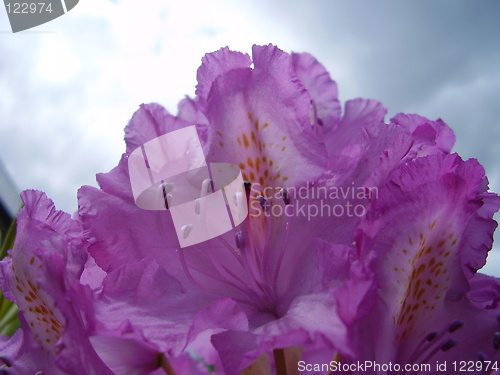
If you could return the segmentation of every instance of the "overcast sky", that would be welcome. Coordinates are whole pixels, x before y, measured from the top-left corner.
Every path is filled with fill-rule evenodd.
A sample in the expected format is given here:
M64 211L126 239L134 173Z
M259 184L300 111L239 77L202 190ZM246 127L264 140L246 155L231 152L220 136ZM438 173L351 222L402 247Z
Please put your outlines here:
M310 52L326 66L338 84L341 101L357 97L373 98L382 101L389 111L388 118L398 112L417 113L433 119L440 117L453 128L457 136L456 151L464 158L475 157L486 167L492 191L500 191L500 0L447 0L381 1L335 0L283 1L255 0L251 2L207 0L148 1L126 0L117 1L83 0L66 15L28 31L12 34L5 10L0 8L0 158L19 189L34 188L46 191L59 208L72 212L76 210L76 189L83 184L95 185L94 173L107 171L116 165L124 149L123 128L140 103L156 101L175 113L177 102L185 95L194 95L196 71L203 55L227 45L233 49L250 52L251 45L272 43L287 51ZM500 276L500 248L491 253L486 272Z

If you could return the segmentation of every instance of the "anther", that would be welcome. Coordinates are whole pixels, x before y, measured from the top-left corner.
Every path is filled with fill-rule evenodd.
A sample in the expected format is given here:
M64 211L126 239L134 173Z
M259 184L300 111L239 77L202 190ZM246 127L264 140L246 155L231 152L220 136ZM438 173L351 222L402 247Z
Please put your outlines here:
M247 204L249 204L249 200L251 191L251 182L245 181L244 183L244 187L246 195L247 200Z
M458 342L456 341L458 340L451 338L453 339L449 339L440 347L441 351L445 352L456 346Z
M456 331L462 327L464 326L464 322L460 320L454 320L450 325L448 329L448 332L452 333Z
M287 190L288 189L282 188L279 192L280 197L283 199L285 205L291 204L290 203L290 196Z
M478 359L479 359L479 361L483 362L487 361L487 355L486 357L485 353L481 352L477 352L476 354Z
M243 236L241 231L240 231L235 234L236 245L239 250L240 249L243 247L244 243L244 241Z
M267 212L269 208L270 204L269 200L263 196L261 194L257 199L259 202L264 211Z
M495 332L493 336L493 347L497 352L500 348L500 332Z
M433 340L439 335L438 332L432 332L428 334L425 339L427 340L425 341L429 341L429 342Z

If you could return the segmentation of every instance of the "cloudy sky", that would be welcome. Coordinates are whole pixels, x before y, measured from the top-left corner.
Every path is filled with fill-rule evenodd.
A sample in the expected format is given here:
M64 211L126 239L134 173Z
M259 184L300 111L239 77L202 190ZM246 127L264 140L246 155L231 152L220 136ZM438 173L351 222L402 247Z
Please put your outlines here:
M83 184L95 185L94 173L111 170L124 150L123 128L140 103L156 101L176 113L176 104L185 95L194 95L196 70L203 55L224 46L249 53L252 44L272 43L287 51L309 51L326 66L339 85L340 100L362 97L378 99L389 109L389 117L398 112L417 113L433 119L440 117L453 128L457 136L456 151L466 158L475 157L486 167L492 191L500 191L500 0L423 0L391 1L332 0L284 1L254 0L250 2L214 0L152 1L120 0L116 1L84 0L66 15L28 31L12 34L5 10L0 8L0 158L19 189L34 188L46 191L59 208L72 212L76 210L76 189ZM500 247L491 253L486 272L500 276Z

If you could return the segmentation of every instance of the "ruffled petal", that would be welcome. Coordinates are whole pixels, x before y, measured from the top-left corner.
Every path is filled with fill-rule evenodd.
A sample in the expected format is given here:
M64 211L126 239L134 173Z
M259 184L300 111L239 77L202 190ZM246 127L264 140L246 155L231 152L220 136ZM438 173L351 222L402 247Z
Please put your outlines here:
M329 132L325 134L325 144L330 158L336 155L354 155L356 148L352 146L357 143L361 134L362 129L366 126L374 124L382 124L387 111L380 102L368 99L356 99L345 102L345 111L339 126L333 129Z
M292 53L292 61L295 73L307 90L311 97L311 111L312 109L311 119L314 127L318 128L317 132L321 134L333 128L340 122L341 114L341 107L338 98L338 90L336 82L331 79L329 74L325 67L317 61L314 57L307 53Z
M159 136L178 129L191 125L183 120L169 114L166 109L159 105L154 103L149 104L142 104L138 110L134 114L128 125L125 129L125 139L127 147L126 151L128 155L143 144Z
M252 63L249 56L240 52L230 51L229 48L225 47L213 53L206 54L202 59L202 64L197 73L198 84L196 90L196 94L202 101L206 101L209 95L213 82L220 76L233 70L240 69L249 68Z
M434 330L439 331L451 316L462 316L461 303L468 312L467 302L463 302L470 287L467 280L478 265L483 262L496 224L491 218L492 208L484 210L491 215L485 218L480 214L484 206L492 204L498 207L499 197L486 193L483 168L474 159L464 162L456 155L441 155L417 159L394 172L389 183L379 191L378 199L374 200L365 223L361 226L363 234L358 237L357 242L362 254L375 253L376 257L373 264L383 306L387 306L385 322L380 329L380 335L392 335L395 345L399 347L399 360L407 359L418 340ZM474 228L476 234L470 239L470 228ZM454 314L444 313L447 308L454 309Z
M415 143L412 149L416 156L425 156L437 153L449 153L451 150L455 142L455 136L452 130L440 119L435 121L431 121L422 116L416 115L398 114L393 118L391 119L391 123L399 125L407 129L414 139Z
M244 179L260 186L274 186L295 185L316 179L322 172L326 162L324 147L314 136L310 128L309 115L310 97L293 73L292 61L289 55L271 45L263 47L253 47L254 69L246 68L235 69L218 76L212 84L206 107L206 114L212 126L208 138L209 147L207 154L208 161L227 162L238 164L243 171ZM224 51L215 53L215 58Z
M347 327L336 313L336 305L335 300L331 294L318 294L301 296L293 302L286 316L280 319L272 321L251 332L237 331L228 331L217 334L212 337L212 342L219 353L224 369L228 375L238 374L253 363L264 354L273 359L273 350L294 347L303 347L305 352L320 353L324 351L329 353L331 359L336 351L346 355L352 354L348 342Z
M25 205L18 215L18 229L15 243L11 253L11 294L22 315L22 328L25 342L30 342L29 347L23 350L28 359L42 354L67 373L76 374L82 371L88 374L112 374L97 355L90 344L87 333L92 328L92 306L88 291L78 282L87 258L81 227L78 222L71 219L68 214L55 210L53 203L43 193L36 191L24 191L21 196Z

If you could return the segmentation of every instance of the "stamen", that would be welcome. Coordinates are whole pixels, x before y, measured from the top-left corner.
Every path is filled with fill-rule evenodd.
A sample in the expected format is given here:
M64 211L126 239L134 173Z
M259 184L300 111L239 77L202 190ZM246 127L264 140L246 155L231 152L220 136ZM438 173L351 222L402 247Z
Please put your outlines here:
M240 291L244 294L248 296L253 303L247 301L239 298L233 298L235 301L253 306L257 303L257 304L261 303L261 298L250 288L243 284L245 287L240 287L239 285L235 284L226 278L222 276L219 277L215 274L206 271L206 270L191 264L188 266L183 250L178 251L180 256L180 260L185 274L192 283L205 292L210 295L218 296L217 293L208 288L203 284L198 282L191 273L191 270L195 271L203 275L213 279L224 284L227 284ZM212 261L213 265L215 263Z
M285 239L280 251L276 267L275 269L273 282L274 290L278 289L277 288L278 275L279 275L282 263L284 256L288 243L290 230L291 230L290 226L291 226L290 222L286 222L285 233Z
M175 371L170 363L164 354L160 354L158 357L158 368L160 368L164 371L166 375L177 375L177 372Z
M240 231L238 232L237 232L235 236L236 244L237 248L240 249L244 246L244 242L242 232Z
M452 338L453 339L449 339L440 347L441 351L445 352L456 346L458 342L457 340Z
M477 352L477 354L476 354L479 360L479 361L483 362L487 361L487 357L485 353L481 352Z
M438 336L438 332L433 332L429 333L426 337L425 340L429 342L433 340Z
M495 332L493 336L493 347L497 352L500 348L500 332Z
M276 372L277 375L287 375L287 372L285 354L284 349L274 349L273 352L275 362Z
M242 226L242 243L245 248L241 253L242 257L242 264L244 265L245 269L249 270L251 275L255 277L260 281L261 279L259 270L262 268L262 262L259 253L257 249L252 235L251 224L252 220L245 220Z
M249 200L251 191L251 183L245 180L244 185L247 201L247 205L249 204Z
M458 341L453 338L449 339L443 343L443 342L439 345L435 345L432 350L428 351L430 352L418 363L423 364L430 363L429 361L440 351L445 352L451 349L457 345ZM412 375L417 374L415 370L410 373L410 375Z
M421 340L407 360L408 363L426 363L436 355L440 351L447 351L454 347L457 343L457 340L453 338L449 338L448 340L438 343L438 340L442 339L445 335L456 332L459 329L465 325L463 321L459 320L453 320L448 326L438 333L435 331L429 333ZM415 374L415 371L411 371L409 375Z
M452 333L456 331L462 327L464 326L464 322L460 320L454 320L450 325L448 329L448 332Z
M439 335L439 333L434 331L430 333L422 339L416 347L412 354L408 360L408 363L412 363L422 355L424 354L427 349L428 349L430 344L427 344L430 342L436 339Z
M291 204L290 203L290 195L287 190L288 189L282 188L279 193L280 197L282 198L285 205Z
M264 211L265 212L267 212L269 209L270 204L269 199L261 195L257 198L257 199Z

